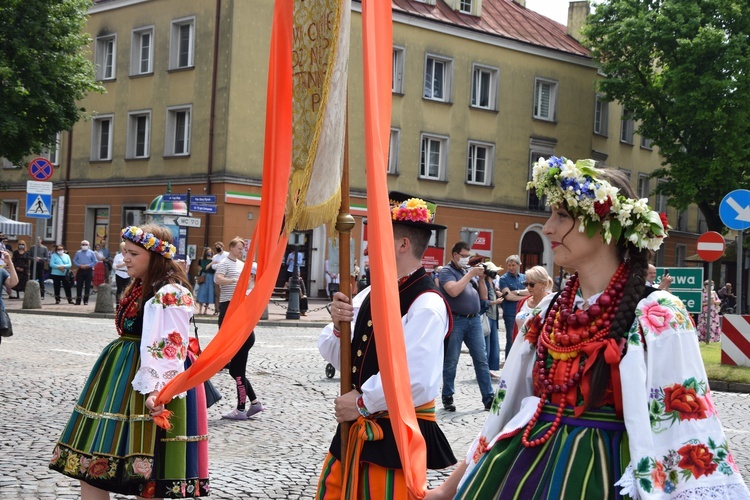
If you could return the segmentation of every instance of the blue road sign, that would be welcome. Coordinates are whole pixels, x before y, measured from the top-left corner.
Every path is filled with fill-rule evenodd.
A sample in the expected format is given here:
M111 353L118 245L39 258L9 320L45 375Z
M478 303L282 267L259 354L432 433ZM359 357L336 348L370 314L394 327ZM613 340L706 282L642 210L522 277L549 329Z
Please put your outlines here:
M214 205L194 204L190 203L190 211L201 213L206 213L213 214L217 213L217 207Z
M719 213L722 223L730 229L740 231L750 228L750 190L738 189L727 194L722 201L719 208Z
M40 181L46 181L52 176L53 172L53 167L49 160L43 157L37 157L30 162L28 169L29 173L35 180Z
M162 200L165 201L187 201L187 194L166 194L162 195Z
M27 193L26 202L26 217L35 218L47 219L51 218L52 199L51 195L45 194Z
M214 195L203 195L201 196L191 196L190 202L192 203L211 204L215 204L216 202L216 196Z

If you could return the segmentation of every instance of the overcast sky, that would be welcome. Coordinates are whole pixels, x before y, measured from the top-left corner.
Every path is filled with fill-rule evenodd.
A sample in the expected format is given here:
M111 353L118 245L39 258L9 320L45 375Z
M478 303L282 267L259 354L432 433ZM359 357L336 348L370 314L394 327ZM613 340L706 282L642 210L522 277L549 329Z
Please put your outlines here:
M568 0L526 0L526 7L567 26Z

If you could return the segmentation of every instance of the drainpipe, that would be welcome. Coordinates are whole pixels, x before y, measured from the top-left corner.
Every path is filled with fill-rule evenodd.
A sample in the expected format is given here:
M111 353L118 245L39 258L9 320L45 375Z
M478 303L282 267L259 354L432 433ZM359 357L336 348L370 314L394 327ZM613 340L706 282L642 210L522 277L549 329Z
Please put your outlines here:
M59 240L62 241L67 241L67 224L69 216L68 210L70 205L69 196L70 189L69 186L71 166L72 156L73 132L73 127L68 132L67 138L66 151L64 182L63 188L64 198L63 215L62 230L65 240ZM63 243L67 249L68 245Z
M215 110L216 106L216 92L218 65L219 42L220 30L221 0L216 0L215 19L215 27L213 49L212 78L211 83L211 92L209 130L208 156L207 167L206 194L211 194L212 190L213 157L214 141ZM206 214L206 223L204 229L204 244L210 244L208 238L210 226L211 214Z

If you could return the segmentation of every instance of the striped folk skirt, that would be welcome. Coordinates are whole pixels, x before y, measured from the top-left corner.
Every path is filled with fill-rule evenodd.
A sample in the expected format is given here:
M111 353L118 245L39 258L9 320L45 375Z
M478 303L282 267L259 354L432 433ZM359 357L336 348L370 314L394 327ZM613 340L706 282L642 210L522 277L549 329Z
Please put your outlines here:
M98 488L117 493L153 498L187 498L207 496L209 492L208 469L208 434L205 395L202 384L188 392L186 397L173 399L166 407L174 413L170 419L173 426L169 432L155 426L145 405L145 396L134 390L131 383L140 365L140 338L123 336L108 345L95 363L71 416L53 452L49 467L70 477L84 481Z
M487 451L459 489L456 498L467 499L574 499L620 499L619 487L614 487L629 463L629 453L627 436L623 422L615 416L614 411L601 409L587 412L580 417L574 417L572 410L566 410L559 428L546 442L536 447L526 448L521 441L523 431L511 437L497 442ZM542 414L532 430L529 440L541 438L551 426L557 410L556 406L546 405Z

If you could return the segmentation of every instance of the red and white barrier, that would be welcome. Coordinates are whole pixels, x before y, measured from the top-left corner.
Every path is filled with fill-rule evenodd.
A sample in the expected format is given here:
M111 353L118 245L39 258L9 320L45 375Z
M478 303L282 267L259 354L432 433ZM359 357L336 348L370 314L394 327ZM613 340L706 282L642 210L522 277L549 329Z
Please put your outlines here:
M750 367L750 315L743 315L731 314L723 316L721 342L721 363L729 365Z

